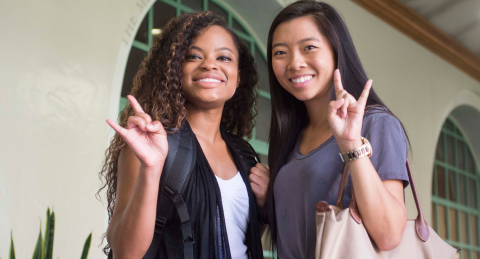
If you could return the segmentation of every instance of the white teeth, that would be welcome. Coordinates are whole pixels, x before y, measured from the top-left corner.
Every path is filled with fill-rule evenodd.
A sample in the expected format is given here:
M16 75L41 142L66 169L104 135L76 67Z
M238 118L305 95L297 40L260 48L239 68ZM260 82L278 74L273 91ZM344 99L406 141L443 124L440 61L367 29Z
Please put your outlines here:
M305 77L295 78L297 79L292 79L292 82L295 83L302 83L308 81L314 77L312 76L303 76Z
M198 80L198 82L218 82L218 83L222 81L212 78L205 78L203 79Z

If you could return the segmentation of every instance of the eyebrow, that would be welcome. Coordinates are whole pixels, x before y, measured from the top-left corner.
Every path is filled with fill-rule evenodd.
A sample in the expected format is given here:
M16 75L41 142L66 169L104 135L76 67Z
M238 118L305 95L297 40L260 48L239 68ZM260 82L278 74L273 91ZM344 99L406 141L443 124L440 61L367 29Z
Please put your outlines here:
M310 38L305 38L298 41L297 44L299 44L309 41L313 41L320 42L322 41L317 38L313 37L308 37ZM272 49L279 46L283 46L287 47L287 44L285 43L277 43L272 46Z
M221 47L214 50L216 51L225 50L231 52L233 55L233 51L229 48L227 47ZM197 46L192 46L191 49L193 49L203 52L203 49Z

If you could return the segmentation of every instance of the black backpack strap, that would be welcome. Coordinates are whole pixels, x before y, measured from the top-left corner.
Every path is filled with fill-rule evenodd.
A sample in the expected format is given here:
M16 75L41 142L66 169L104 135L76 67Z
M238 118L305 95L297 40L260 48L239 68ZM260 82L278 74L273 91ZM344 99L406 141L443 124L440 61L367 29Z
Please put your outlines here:
M233 143L238 154L241 159L243 164L248 171L258 163L261 163L260 159L258 155L250 144L245 140L231 133L227 133ZM268 224L268 220L267 216L263 214L262 210L257 210L257 217L258 221L262 224Z
M253 167L258 163L260 163L260 159L259 157L253 148L247 141L242 138L230 133L227 133L234 145L236 150L242 161L242 162L246 168L248 170Z
M144 258L155 258L159 248L165 226L171 218L173 207L175 207L180 219L183 238L184 254L184 259L193 259L193 245L194 241L187 207L181 195L182 192L185 188L189 178L190 174L194 167L196 158L196 147L193 135L187 123L185 124L179 132L167 135L169 147L169 152L163 168L158 196L156 217L154 237L151 245Z

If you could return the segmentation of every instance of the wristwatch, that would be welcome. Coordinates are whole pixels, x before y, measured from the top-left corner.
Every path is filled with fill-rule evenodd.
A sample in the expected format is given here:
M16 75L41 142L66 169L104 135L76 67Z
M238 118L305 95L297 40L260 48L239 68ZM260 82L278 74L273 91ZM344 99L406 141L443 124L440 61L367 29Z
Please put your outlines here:
M360 147L353 150L348 151L339 153L340 156L343 162L346 162L353 161L365 156L371 157L373 153L372 148L370 143L366 138L362 137L361 138L363 144Z

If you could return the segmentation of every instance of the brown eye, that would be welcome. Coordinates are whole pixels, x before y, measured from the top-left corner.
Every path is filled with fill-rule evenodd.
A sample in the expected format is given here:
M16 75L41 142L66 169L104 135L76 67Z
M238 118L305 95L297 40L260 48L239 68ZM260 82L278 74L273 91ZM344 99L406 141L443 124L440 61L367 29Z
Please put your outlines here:
M316 47L312 45L308 45L310 46L305 47L305 50L310 50L316 48Z
M217 60L226 61L231 61L231 58L227 56L221 56L217 58Z
M202 58L198 55L194 54L193 55L189 55L185 58L188 59L200 59Z

